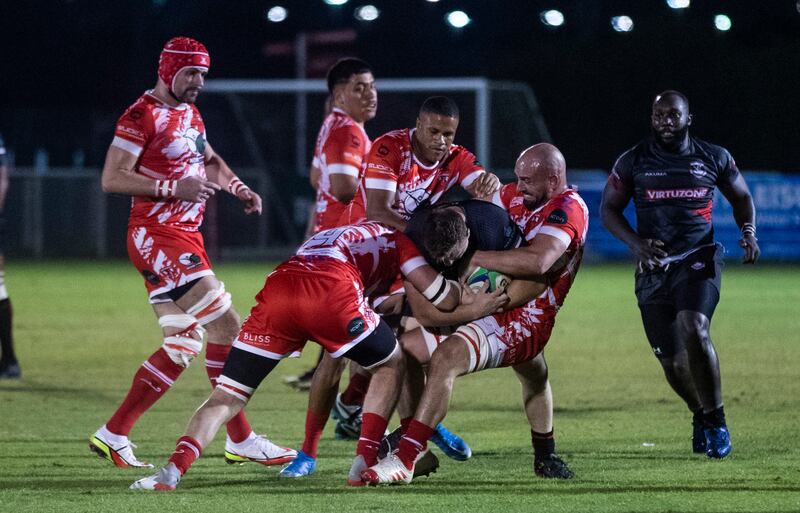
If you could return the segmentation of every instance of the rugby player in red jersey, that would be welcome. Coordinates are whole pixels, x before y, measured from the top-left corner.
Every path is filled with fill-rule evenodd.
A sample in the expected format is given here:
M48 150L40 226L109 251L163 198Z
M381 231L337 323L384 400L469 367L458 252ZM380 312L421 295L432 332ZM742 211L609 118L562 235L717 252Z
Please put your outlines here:
M347 480L350 486L362 486L361 471L376 462L380 442L399 394L405 366L403 354L391 329L370 307L369 298L385 293L400 273L436 309L451 310L460 303L461 289L457 283L445 279L430 266L407 236L379 223L367 222L320 232L303 244L295 256L277 267L269 276L238 336L215 390L194 415L167 464L154 475L135 481L131 489L172 490L215 435L221 424L241 410L263 380L282 359L302 349L308 340L316 341L336 358L343 356L357 362L375 376L364 403L363 423L354 461ZM469 234L462 216L446 211L432 218L428 252L443 260L457 258L466 250ZM487 312L493 311L505 301L504 296L485 296L484 303Z
M515 168L518 183L506 185L493 200L502 206L522 231L529 245L505 251L476 251L470 263L515 277L530 278L535 281L515 280L508 287L509 302L502 311L464 324L438 346L431 356L427 380L415 414L400 441L398 449L361 474L363 481L373 484L411 481L418 456L425 451L436 426L446 415L455 377L498 367L512 367L523 386L523 398L532 433L540 428L532 399L536 393L535 384L541 383L533 364L548 342L558 309L562 306L580 265L588 224L588 209L578 193L567 186L565 160L555 146L543 143L528 148L518 158ZM408 293L415 315L424 324L458 324L470 319L457 310L443 316L432 312L418 301L414 292ZM561 477L568 478L573 475L565 465ZM564 464L551 458L550 464ZM516 291L516 282L523 284Z
M153 467L135 457L128 436L137 419L161 397L201 351L207 334L205 363L208 376L214 387L240 326L240 321L222 282L214 275L199 230L207 200L221 190L226 190L242 202L246 213L261 214L261 198L238 178L207 141L205 126L195 103L210 66L210 56L204 45L190 38L176 37L166 43L160 55L157 84L127 109L118 122L102 173L102 187L105 192L132 195L132 203L127 236L128 255L142 277L163 334L163 345L144 362L135 374L128 394L111 418L92 435L89 442L90 449L120 467ZM267 465L286 463L296 455L296 451L280 447L253 432L244 414L240 413L229 421L225 457L230 462L253 461Z

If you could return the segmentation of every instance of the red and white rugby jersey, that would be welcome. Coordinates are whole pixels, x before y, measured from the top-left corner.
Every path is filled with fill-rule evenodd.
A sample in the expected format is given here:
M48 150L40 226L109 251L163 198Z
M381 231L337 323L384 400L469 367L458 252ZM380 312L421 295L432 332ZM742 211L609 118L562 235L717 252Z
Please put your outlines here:
M407 221L419 206L435 204L445 192L457 185L467 187L481 174L486 172L471 152L459 145L452 145L448 155L439 162L431 166L425 166L414 156L411 143L414 129L400 129L383 135L374 141L366 160L364 176L353 202L353 213L349 219L358 219L358 212L365 218L366 189L380 189L395 193L395 208Z
M290 267L314 265L321 262L320 258L336 260L348 266L360 276L367 297L386 293L399 274L406 276L411 272L427 263L411 240L403 233L376 222L364 222L323 231L312 237L299 248L295 256L286 263ZM330 272L338 272L335 268Z
M149 178L163 180L178 180L191 176L206 179L204 160L206 133L204 124L197 108L192 104L183 103L176 107L172 107L155 98L149 90L126 110L118 121L112 145L138 157L135 172ZM188 231L196 231L202 221L205 204L171 198L162 198L134 196L128 226L169 226Z
M575 190L569 188L535 210L528 210L523 203L523 196L517 190L516 182L504 186L493 196L493 202L504 208L522 231L526 240L530 241L538 234L545 234L556 237L565 243L567 247L562 265L548 273L549 288L535 300L537 304L543 307L549 306L558 308L562 305L580 266L588 227L588 209L583 200Z
M316 215L314 231L317 232L339 226L339 219L348 205L339 201L330 191L330 175L335 174L343 174L360 180L364 158L369 151L371 143L364 129L342 110L335 107L326 118L317 137L313 163L321 172L316 198Z

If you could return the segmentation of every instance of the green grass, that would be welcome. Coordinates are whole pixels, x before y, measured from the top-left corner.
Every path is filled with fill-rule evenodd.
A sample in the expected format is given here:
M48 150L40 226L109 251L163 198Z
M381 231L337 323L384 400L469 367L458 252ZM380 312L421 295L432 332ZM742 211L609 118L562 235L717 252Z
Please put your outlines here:
M520 388L510 370L493 370L458 380L447 425L470 441L475 456L464 464L443 458L439 473L404 487L348 490L344 483L354 450L352 443L333 441L331 421L325 431L317 474L303 480L279 480L276 468L226 466L222 459L223 435L211 445L172 495L129 492L128 485L146 472L118 469L88 453L86 438L109 417L125 393L137 366L160 344L160 334L139 277L127 263L40 264L12 262L7 267L7 283L14 303L17 346L24 378L17 382L0 381L0 511L116 512L203 511L315 512L320 511L527 511L787 512L800 510L800 445L798 441L800 377L800 271L799 267L747 267L730 264L724 277L722 298L711 329L721 361L725 403L734 444L733 456L721 462L690 454L690 415L667 385L644 337L633 294L633 276L629 266L585 266L566 302L547 351L556 403L556 431L559 450L578 475L570 482L547 482L532 475L529 430L521 408ZM202 364L197 362L156 406L141 418L132 434L139 457L162 465L195 408L210 392ZM275 441L296 446L302 438L307 395L288 390L280 377L308 368L317 351L311 345L303 359L283 362L254 397L247 411L253 425ZM263 281L267 265L220 265L217 270L244 315Z

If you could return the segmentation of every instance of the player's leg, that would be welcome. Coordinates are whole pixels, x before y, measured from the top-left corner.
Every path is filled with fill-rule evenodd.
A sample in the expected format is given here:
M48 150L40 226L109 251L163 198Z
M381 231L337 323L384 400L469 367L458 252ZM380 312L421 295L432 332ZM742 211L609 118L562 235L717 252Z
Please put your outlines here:
M195 318L187 314L172 301L168 300L153 305L154 312L162 327L163 343L139 368L133 378L132 384L124 400L108 421L94 433L89 442L89 448L99 456L111 460L117 467L151 467L153 466L136 458L132 450L133 446L128 437L133 426L140 416L157 402L167 391L202 349L204 331Z
M481 336L471 324L460 329L457 333L449 337L437 347L431 356L425 388L421 398L413 420L409 423L408 429L401 439L397 453L391 454L362 473L362 480L371 484L399 482L406 483L411 481L416 460L427 448L427 442L436 431L436 425L446 416L455 378L460 375L483 367L476 365L474 354L468 349L469 339L476 340Z
M405 357L397 342L394 333L385 321L381 320L374 330L362 341L345 352L344 356L356 362L372 374L372 381L364 401L361 431L356 450L356 455L348 477L348 484L352 486L360 486L364 484L361 478L361 471L376 463L381 440L386 430L389 419L395 408L399 395L405 372Z
M13 311L11 301L8 294L5 282L5 277L4 256L0 252L0 379L17 379L21 377L21 371L14 351L12 322L13 320Z
M523 403L525 411L531 427L531 435L534 454L534 471L539 477L569 479L574 476L567 464L556 454L553 424L553 407L552 392L548 378L548 369L543 352L533 359L513 366L514 371L522 385Z
M337 396L341 376L347 361L341 358L332 358L328 352L323 350L324 354L312 378L305 424L305 434L301 450L293 461L288 466L281 470L280 475L284 477L302 477L315 472L318 444Z
M401 430L403 434L412 419L420 398L424 389L425 375L432 354L440 343L448 337L438 334L421 327L403 333L400 342L407 356L407 376L398 406L398 411L401 421ZM457 461L465 461L471 457L472 453L470 446L460 437L446 428L442 423L438 423L431 441L448 457Z
M173 452L166 465L155 474L138 480L131 485L131 489L156 490L174 490L181 478L201 455L203 450L214 438L220 427L240 412L263 380L278 364L279 360L265 357L245 349L233 348L218 379L218 383L207 400L196 411L190 420L184 435L180 437Z
M363 403L371 381L371 374L356 363L351 361L348 385L342 393L336 395L332 415L337 421L335 431L336 439L350 439L357 440L360 432Z

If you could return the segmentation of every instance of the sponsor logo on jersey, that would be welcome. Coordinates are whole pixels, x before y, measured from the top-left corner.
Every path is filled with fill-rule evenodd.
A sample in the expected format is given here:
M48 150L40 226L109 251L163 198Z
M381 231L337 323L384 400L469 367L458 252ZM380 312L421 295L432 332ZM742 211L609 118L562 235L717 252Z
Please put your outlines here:
M353 319L349 322L347 326L347 330L350 335L354 337L362 333L366 328L366 324L362 318L358 317Z
M553 224L566 224L568 220L568 217L566 212L560 209L556 209L551 212L547 218L546 222Z
M706 171L704 163L700 161L694 161L689 164L690 169L690 173L695 177L700 178L706 175L707 171Z
M118 131L126 133L141 139L142 138L144 138L144 134L142 132L132 128L124 126L125 125L118 125L117 128Z
M153 285L158 285L161 281L161 279L156 274L149 270L144 270L143 269L142 274L146 281Z
M644 175L648 177L656 177L667 176L667 172L663 171L648 171L650 172L645 172Z
M202 265L202 261L199 255L192 253L185 253L180 255L179 262L187 269L192 269Z
M699 188L677 189L647 189L645 192L645 199L649 201L653 201L671 199L702 199L706 198L709 192L709 188L705 187L697 187Z
M240 334L239 339L240 340L247 343L260 343L265 344L271 342L271 337L268 335L258 334L254 334L245 332Z
M706 263L700 262L699 261L692 264L691 267L693 270L698 271L704 268Z

